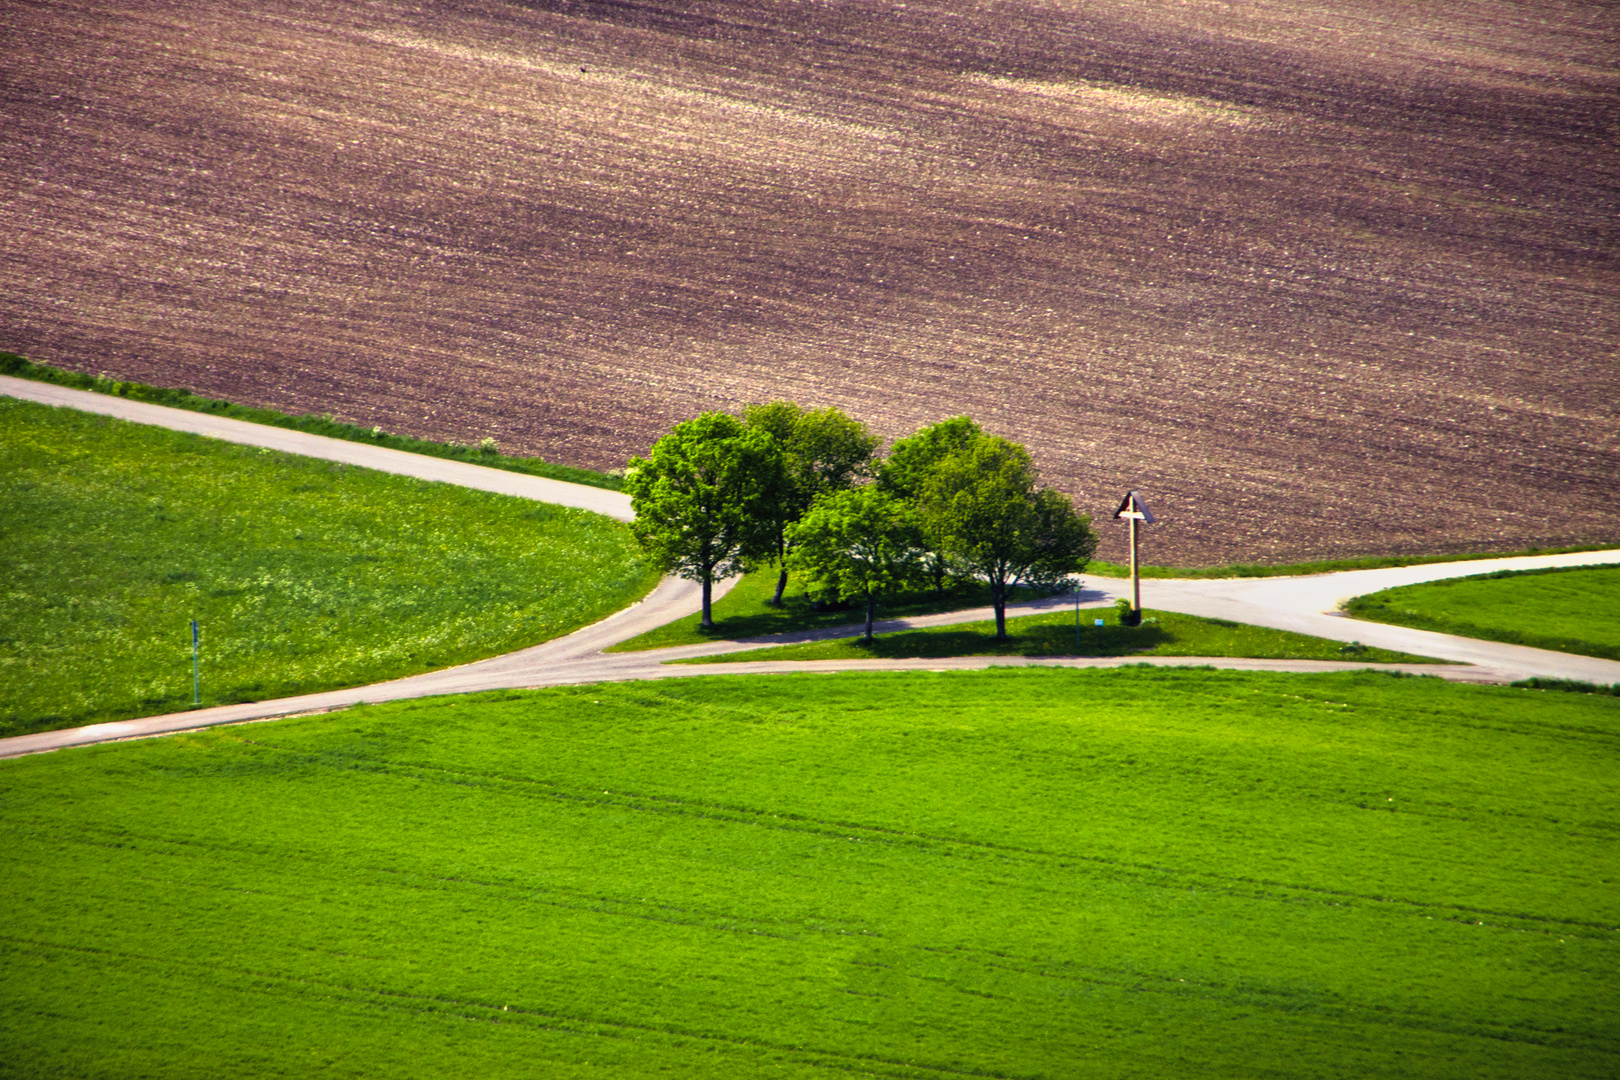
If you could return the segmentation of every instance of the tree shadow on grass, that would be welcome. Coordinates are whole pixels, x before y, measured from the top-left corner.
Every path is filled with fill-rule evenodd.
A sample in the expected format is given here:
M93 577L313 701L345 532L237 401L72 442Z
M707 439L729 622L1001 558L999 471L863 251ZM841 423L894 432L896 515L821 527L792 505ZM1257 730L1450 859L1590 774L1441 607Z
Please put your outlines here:
M935 630L879 636L869 643L862 639L844 640L836 644L859 649L874 658L890 659L935 658L982 655L1037 657L1042 656L1126 656L1153 649L1174 640L1172 635L1154 624L1131 628L1114 625L1102 627L1082 626L1078 640L1073 626L1041 625L1013 634L1003 640L977 630Z
M791 660L798 661L870 659L933 659L974 656L1047 657L1206 656L1247 657L1269 659L1350 661L1366 663L1440 663L1430 658L1215 619L1157 611L1136 628L1114 624L1095 626L1096 608L1077 625L1074 618L1046 615L1009 620L1010 637L997 641L990 621L882 634L869 644L854 637L795 643L739 654L724 654L726 662ZM717 658L701 657L672 663L706 663Z
M718 640L744 640L800 631L853 625L864 621L864 608L856 604L820 609L806 594L789 591L781 607L764 606L762 601L747 596L745 610L716 618L714 628L707 630L693 624L692 630L704 638ZM931 590L908 593L880 606L877 613L879 621L933 614L990 605L990 597L984 586L974 584L957 586L937 595ZM1047 594L1020 588L1009 593L1010 604L1031 600ZM759 587L754 582L746 579L737 586L739 590Z

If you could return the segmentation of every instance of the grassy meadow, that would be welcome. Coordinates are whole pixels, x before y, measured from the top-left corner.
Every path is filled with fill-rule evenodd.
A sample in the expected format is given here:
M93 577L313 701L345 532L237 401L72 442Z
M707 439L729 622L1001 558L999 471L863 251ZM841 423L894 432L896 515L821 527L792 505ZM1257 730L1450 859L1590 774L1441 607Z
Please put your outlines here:
M1495 573L1405 586L1357 597L1345 606L1353 617L1446 633L1620 660L1620 565Z
M633 601L656 582L624 525L589 513L262 450L13 399L0 400L0 736L182 709L192 704L190 619L201 622L201 703L211 705L355 685L443 667L533 644L594 621Z
M858 637L818 642L808 642L678 661L685 664L752 661L935 658L962 656L1189 656L1362 661L1372 663L1440 663L1430 658L1218 619L1144 608L1144 623L1136 628L1120 625L1114 609L1081 609L1078 635L1074 611L1008 618L1006 640L995 639L995 621L991 620L876 635L870 643ZM1106 624L1099 628L1093 622L1101 617Z
M0 762L0 1076L204 1077L1042 1077L1609 1078L1620 1072L1619 699L1353 673L1318 676L1130 668L700 678L420 700Z

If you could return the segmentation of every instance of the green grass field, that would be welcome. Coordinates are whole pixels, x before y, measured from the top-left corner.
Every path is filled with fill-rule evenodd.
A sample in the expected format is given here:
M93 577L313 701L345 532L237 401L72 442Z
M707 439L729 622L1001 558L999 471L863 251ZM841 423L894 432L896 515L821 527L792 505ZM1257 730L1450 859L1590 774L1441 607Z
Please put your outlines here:
M1465 636L1620 660L1620 564L1582 568L1505 572L1406 586L1357 597L1345 606L1349 613L1358 618Z
M670 662L696 664L720 662L894 658L938 658L960 656L1190 656L1363 661L1370 663L1439 663L1430 658L1216 619L1145 609L1145 623L1135 628L1119 625L1113 609L1081 609L1078 635L1074 612L1023 616L1007 619L1008 640L996 641L994 620L877 635L870 644L858 637L797 644ZM1102 629L1093 625L1098 617L1106 620Z
M685 679L408 702L0 762L0 1075L129 1077L1040 1077L1609 1078L1620 1072L1619 699L1353 673L1315 676L1131 668Z
M744 575L729 592L711 605L716 628L708 633L699 629L699 617L690 615L609 648L608 652L636 651L856 624L864 621L864 607L848 607L818 612L798 577L790 577L782 607L769 606L779 576L774 569ZM990 602L986 588L976 585L956 585L937 597L930 589L904 594L877 609L879 619L908 617L986 605ZM1036 596L1031 590L1016 587L1009 596L1012 601Z
M658 576L642 562L624 525L585 512L280 454L0 397L0 735L184 709L193 701L189 620L201 621L202 704L262 699L385 679L443 667L533 644L605 616L650 589Z

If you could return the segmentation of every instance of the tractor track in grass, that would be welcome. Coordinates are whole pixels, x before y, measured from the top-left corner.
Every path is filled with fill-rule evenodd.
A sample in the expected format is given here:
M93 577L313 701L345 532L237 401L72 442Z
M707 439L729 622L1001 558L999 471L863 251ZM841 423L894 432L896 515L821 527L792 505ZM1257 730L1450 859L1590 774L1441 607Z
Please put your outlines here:
M403 1008L417 1014L449 1014L461 1020L502 1024L525 1024L573 1034L637 1041L646 1038L702 1041L741 1052L762 1051L832 1067L843 1073L903 1078L922 1075L993 1078L997 1080L1021 1080L1028 1075L905 1061L875 1054L865 1054L665 1024L639 1023L620 1017L600 1016L487 1001L446 994L429 994L385 987L371 987L247 967L161 957L106 948L81 946L0 935L0 940L16 947L172 969L176 965L220 979L245 979L257 984L260 992L271 985L289 996L301 994L321 998L326 1004L353 1009L366 1007Z
M896 660L723 662L726 654L781 644L855 636L855 626L627 653L605 653L606 648L698 611L701 598L696 584L668 576L644 600L573 634L505 655L424 674L365 686L30 734L0 740L0 757L346 708L354 705L458 693L712 675L855 671L951 671L1013 666L1114 667L1145 664L1170 667L1208 667L1252 671L1317 672L1373 669L1435 676L1455 681L1501 683L1536 676L1620 684L1620 662L1355 620L1335 613L1347 598L1405 584L1510 570L1620 563L1620 549L1258 579L1151 579L1144 583L1145 605L1449 660L1449 664L1427 665L1205 657L966 657ZM629 521L629 499L620 493L12 378L0 377L1 394L313 457L587 509ZM877 624L883 632L978 621L991 617L991 608L977 608ZM1106 607L1129 592L1129 581L1092 578L1080 595L1081 608ZM1072 597L1052 597L1008 606L1011 615L1070 609ZM699 667L666 666L666 661L715 656L716 662ZM716 587L716 599L730 586L725 581Z
M1148 889L1218 893L1283 904L1310 904L1322 907L1364 907L1396 917L1409 916L1522 933L1607 939L1616 928L1610 922L1554 916L1530 911L1443 902L1385 892L1357 891L1271 877L1229 873L1073 851L1058 850L743 807L730 807L632 792L615 792L605 797L589 791L527 778L472 777L501 788L533 786L535 797L609 810L751 826L833 844L860 843L878 850L939 854L958 860L1039 865L1045 875L1067 874ZM511 893L514 900L561 908L594 910L630 918L698 927L718 932L792 938L810 934L882 936L855 924L766 922L711 907L676 906L642 896L602 894L524 880L494 869L435 876L381 864L350 866L390 880L400 888L429 889L462 886ZM219 845L120 828L115 832L78 832L60 839L91 846L222 850ZM420 779L423 773L451 771L412 763L371 762L354 766L358 771L400 779ZM327 865L322 855L275 849L278 859L293 858L317 870ZM260 858L271 851L232 845L223 850ZM1427 817L1425 810L1401 809L1399 813ZM1392 812L1379 807L1361 807L1369 813Z

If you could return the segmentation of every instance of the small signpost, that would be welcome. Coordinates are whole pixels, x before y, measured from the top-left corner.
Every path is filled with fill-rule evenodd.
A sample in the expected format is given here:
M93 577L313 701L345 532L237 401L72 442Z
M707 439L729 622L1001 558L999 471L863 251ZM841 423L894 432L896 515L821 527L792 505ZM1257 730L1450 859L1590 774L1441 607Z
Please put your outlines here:
M1129 525L1130 567L1133 586L1132 616L1139 623L1141 607L1138 555L1138 524L1153 524L1156 519L1137 491L1131 490L1126 495L1113 515L1114 519L1127 521Z
M200 634L198 620L192 619L191 626L193 653L194 700L194 705L200 704L200 688L198 662L198 655Z

